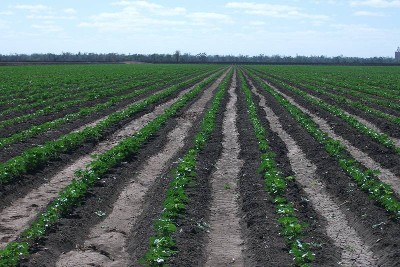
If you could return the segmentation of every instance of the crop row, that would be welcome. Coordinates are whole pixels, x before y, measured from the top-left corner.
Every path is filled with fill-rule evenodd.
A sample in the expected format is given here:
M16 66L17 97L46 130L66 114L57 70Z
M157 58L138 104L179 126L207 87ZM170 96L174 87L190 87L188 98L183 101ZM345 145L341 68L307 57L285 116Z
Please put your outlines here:
M40 125L34 125L30 128L26 130L21 131L12 135L8 137L0 138L0 149L7 145L15 143L40 134L49 130L57 128L62 125L66 123L71 122L80 118L94 113L103 110L116 104L124 100L130 99L134 97L139 96L157 89L163 86L159 82L148 87L141 89L139 89L125 95L113 97L106 102L98 104L92 107L86 107L82 108L77 112L68 114L61 118L56 119L52 121L46 122ZM188 81L195 82L200 81L211 73L206 73L191 79Z
M322 89L333 92L342 94L344 96L349 95L364 102L364 104L368 106L370 102L379 105L383 107L391 108L396 110L400 110L400 104L396 103L395 98L386 99L382 98L377 98L363 93L361 89L359 90L354 90L350 85L346 85L343 81L343 76L337 77L338 81L332 84L332 80L331 73L327 75L324 73L320 76L317 75L319 70L315 69L315 74L312 70L308 70L302 74L294 71L298 69L284 68L280 68L276 69L270 68L269 67L268 72L270 76L279 77L284 77L296 83L304 83L308 85L313 85L317 86ZM260 68L253 68L257 70L261 70ZM381 77L379 80L384 81ZM382 89L374 89L378 90L382 91ZM327 76L330 78L325 78ZM262 69L265 71L265 68Z
M94 92L84 92L85 94L83 97L74 95L74 92L70 92L66 95L63 96L67 99L69 99L73 96L78 99L68 100L64 102L56 102L54 105L53 101L58 101L53 99L49 103L49 105L32 113L26 114L16 117L11 118L0 122L0 128L18 123L24 122L40 116L63 110L67 108L82 104L91 100L102 98L112 97L122 93L150 85L154 85L159 87L167 83L172 84L177 82L191 75L187 74L182 77L175 77L178 75L173 75L169 77L170 79L164 77L162 78L158 76L154 77L146 81L142 81L139 79L136 81L128 83L118 86L118 89L110 88L107 89L108 85L104 85L100 87ZM20 107L19 110L23 110Z
M168 88L162 91L152 95L142 101L130 105L125 109L121 111L113 113L104 120L92 127L88 127L78 132L73 132L65 135L54 141L50 141L41 146L30 149L27 150L20 155L0 164L0 183L6 183L24 174L41 166L50 160L56 158L61 154L75 149L88 140L98 140L104 136L106 129L113 125L115 125L149 106L151 104L156 103L162 99L170 96L178 90L186 87L198 79L197 77L181 83ZM205 80L200 84L207 84L216 79L221 72L218 72Z
M0 116L6 114L13 112L21 112L35 108L43 107L32 114L28 114L19 118L13 118L7 122L1 122L0 127L3 123L10 125L13 121L12 119L23 121L40 115L45 114L84 103L88 101L117 95L123 93L132 89L150 85L157 82L160 83L165 80L173 79L177 79L176 76L183 76L187 77L193 74L194 69L190 69L185 71L171 70L158 73L153 71L153 72L148 73L140 71L135 71L135 75L127 80L122 80L116 84L104 83L97 81L92 81L92 84L85 84L82 86L78 86L78 93L75 89L64 92L55 92L55 96L45 100L37 99L34 102L21 105L13 106L0 112ZM47 90L43 90L42 94L48 94ZM89 85L90 89L80 88L83 87L88 87Z
M206 112L200 125L200 129L194 138L193 145L186 153L179 162L177 166L173 171L173 177L166 194L166 198L163 203L164 208L159 218L154 222L155 233L150 239L149 249L141 261L146 265L151 266L166 266L167 259L175 254L175 243L173 236L177 229L176 219L180 217L185 209L188 198L185 190L191 181L195 180L196 176L195 167L196 169L198 154L202 151L215 128L217 114L221 109L221 102L224 97L232 79L232 69L219 86L212 100L211 106Z
M260 170L265 182L265 189L271 197L276 210L276 212L279 217L278 221L282 228L281 233L286 239L287 242L290 249L289 251L293 256L295 261L298 266L306 267L314 260L315 255L311 250L311 245L308 243L301 240L303 236L303 232L306 225L300 222L296 215L294 205L286 199L285 195L287 187L286 179L283 177L277 166L274 153L271 149L269 144L267 132L257 115L257 108L253 100L252 94L247 83L243 73L240 73L240 85L245 97L249 118L253 127L254 132L258 142L259 149L261 153L260 164ZM291 179L296 179L292 175Z
M126 77L123 79L104 82L100 80L95 80L88 82L82 81L83 84L78 84L72 88L68 87L62 88L48 88L50 89L42 88L38 92L33 94L29 94L30 89L24 93L28 96L25 98L13 98L9 95L7 100L3 101L2 105L7 105L7 108L1 111L0 115L8 114L13 112L22 111L29 109L41 107L46 107L49 105L63 101L74 100L78 100L85 97L94 97L99 94L101 94L103 90L111 87L117 84L123 84L127 83L133 79Z
M289 85L285 83L272 78L269 79L273 81L280 86L302 97L307 101L312 104L321 108L331 113L340 118L344 121L349 125L361 133L366 135L370 137L374 140L386 147L392 150L398 154L400 154L400 147L397 147L387 134L381 133L374 130L370 128L361 122L356 118L347 113L337 106L329 104L322 100L309 95L305 92L293 86Z
M220 72L197 85L190 91L177 100L172 106L166 109L164 113L153 120L131 137L126 138L114 147L100 155L87 166L84 170L80 170L76 173L77 179L67 186L51 204L47 208L32 224L29 229L24 231L18 241L11 242L4 249L0 251L0 266L14 266L18 264L20 258L28 254L29 248L33 241L45 234L48 229L56 223L59 218L66 214L76 205L81 201L82 197L86 195L89 189L111 168L116 166L127 158L137 153L147 140L159 130L171 118L180 110L192 99L196 97L202 90L218 77L221 73Z
M346 97L321 89L318 87L314 85L301 83L297 83L301 86L305 86L308 89L316 92L320 94L328 96L331 99L335 100L336 103L340 103L345 105L348 106L354 107L365 112L375 116L379 117L396 124L400 124L400 118L396 116L389 114L386 113L374 108L370 107L362 102L354 100L352 100ZM291 79L290 79L290 83L297 84ZM279 79L284 82L285 80L283 79Z
M350 95L356 98L362 100L365 104L372 103L379 105L383 107L391 108L396 110L400 110L400 104L393 101L395 99L389 99L377 98L369 96L361 92L356 91L339 85L332 86L328 86L324 83L318 82L314 82L314 84L329 91L338 92L345 96L346 95Z
M308 133L317 141L324 146L325 150L338 162L340 166L349 176L353 178L360 187L369 194L371 198L375 200L381 205L391 214L398 219L400 218L400 202L394 195L394 193L390 185L382 182L374 176L378 171L369 169L364 170L361 164L351 157L345 147L337 140L330 137L324 132L318 128L317 124L307 115L270 87L259 77L250 71L249 72L250 76L258 85L275 98Z
M199 71L203 71L211 68L213 66L197 66L193 67L183 66L142 65L131 66L117 65L97 65L92 67L80 66L40 66L33 67L27 66L15 68L3 68L0 77L1 82L0 87L3 93L0 97L0 101L11 101L10 103L22 104L20 102L30 102L42 99L42 100L72 92L78 93L84 91L96 90L99 86L106 85L111 86L128 82L134 80L140 80L157 76L167 76L172 73L189 73L195 70Z
M311 80L320 82L327 86L334 87L338 86L343 88L355 90L361 93L369 94L372 96L379 96L392 99L400 96L399 85L398 71L396 67L373 67L373 71L368 67L337 67L331 66L327 67L297 66L280 66L270 70L276 74L307 81Z

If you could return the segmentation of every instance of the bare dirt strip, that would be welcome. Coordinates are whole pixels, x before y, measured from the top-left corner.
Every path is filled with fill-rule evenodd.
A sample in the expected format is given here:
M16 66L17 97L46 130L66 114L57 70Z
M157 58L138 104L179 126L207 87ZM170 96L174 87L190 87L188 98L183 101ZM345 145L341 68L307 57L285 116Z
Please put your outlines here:
M259 150L258 142L248 115L245 97L241 89L238 88L236 92L238 96L237 108L238 112L238 119L237 124L241 149L240 156L244 163L239 176L238 186L241 202L240 204L242 231L245 244L244 259L245 266L267 266L272 267L293 266L294 264L288 249L284 238L280 233L281 230L275 208L272 202L272 198L266 193L264 177L259 172L261 154Z
M239 159L240 152L240 148L236 123L237 117L237 107L236 109L237 96L235 92L236 88L236 71L234 75L234 80L229 90L230 99L224 113L223 130L222 154L215 167L215 171L212 175L210 179L212 186L211 216L209 223L210 227L209 238L207 248L207 260L205 266L244 266L244 261L242 253L244 243L241 232L239 213L237 181L241 169L243 165L243 160Z
M367 245L369 245L377 261L377 266L398 266L400 263L400 237L398 234L400 227L399 223L392 218L387 212L370 199L368 195L357 186L348 175L345 174L336 160L329 156L322 145L317 142L290 114L285 108L281 105L266 91L257 85L258 92L265 97L267 106L270 107L279 118L282 128L294 139L310 161L317 166L316 175L324 183L326 192L330 195L345 215L351 227L355 229L357 233ZM301 205L296 208L309 217L309 220L303 220L310 224L310 227L326 227L323 221L315 221L311 216L315 217L301 207L311 202L308 198L299 196L302 200ZM316 240L315 241L309 240L316 243L317 256L320 255L320 248L326 249L322 256L334 252L334 245L329 242ZM327 262L317 263L318 259L315 260L317 266L338 266L332 263L339 262L339 256L337 261L331 260ZM295 199L301 192L301 190L296 194L291 193L290 198Z
M376 261L370 248L360 237L355 230L350 225L345 215L337 204L332 199L326 191L325 186L316 175L316 166L306 158L306 156L296 142L282 127L278 118L272 109L268 107L264 96L258 93L256 88L252 85L252 92L260 98L259 104L264 111L271 128L285 143L289 151L288 156L291 166L295 174L297 180L301 185L306 194L306 197L311 201L312 207L327 221L326 229L327 235L333 240L335 245L341 249L341 258L339 261L342 266L376 266Z
M112 211L101 223L93 227L80 250L75 250L62 255L55 266L91 266L95 265L118 266L128 266L131 260L128 252L127 254L127 235L132 229L137 217L142 211L143 200L146 194L157 178L162 175L171 159L183 148L186 137L193 124L200 116L203 112L207 103L209 102L219 84L226 75L226 73L206 91L198 101L194 104L178 119L176 128L168 134L168 141L162 151L149 159L145 162L136 176L123 190L114 204Z
M236 192L227 192L233 188L230 183L234 178L224 174L222 179L227 179L227 183L223 185L223 191L218 192L230 195L236 193L236 203L240 226L240 231L235 227L234 243L230 244L229 228L230 222L225 221L226 227L220 231L226 234L218 245L218 249L223 247L228 248L215 258L222 259L220 263L211 266L234 266L238 264L244 266L292 266L293 262L287 248L283 237L279 235L279 227L273 206L264 189L263 177L257 172L260 161L260 155L256 138L248 116L245 102L240 89L236 88L235 93L238 97L235 105L237 114L236 124L240 149L238 159L243 165L239 170L236 183ZM182 219L178 219L178 230L174 236L178 253L171 258L168 266L209 266L207 262L210 254L210 233L214 227L210 223L215 206L213 208L216 198L212 180L215 174L220 172L218 163L223 157L224 132L223 128L227 108L231 98L225 97L221 105L226 107L224 112L218 113L216 126L203 151L199 156L196 168L196 178L193 184L187 188L189 200L186 206L186 212ZM220 211L225 212L225 202ZM233 246L234 250L228 250L229 246ZM243 243L237 241L240 236ZM230 197L228 203L232 203ZM238 259L236 253L240 253ZM220 214L226 218L224 213ZM232 128L230 131L235 132Z
M96 146L92 153L78 159L58 173L49 179L48 183L46 183L22 197L14 200L11 205L1 210L0 217L0 229L2 230L0 234L0 248L2 248L9 242L17 238L17 237L49 202L57 196L60 191L73 180L75 171L82 168L92 160L93 155L102 153L112 148L120 141L124 138L130 136L143 127L149 122L161 114L181 96L192 89L192 87L180 92L178 96L161 105L157 106L154 111L143 116L136 120L134 120L117 132L113 134L110 138Z
M370 156L354 146L347 140L340 136L336 134L326 120L316 115L304 107L299 104L291 97L284 93L276 87L271 84L267 82L266 83L273 89L287 99L290 103L294 105L300 109L305 113L311 117L314 122L318 125L320 129L326 133L332 138L339 140L346 148L351 155L358 161L368 168L378 170L380 173L377 175L380 180L392 186L395 193L400 197L400 177L397 176L392 172L390 170L383 167L377 162L370 157Z
M63 171L65 167L69 165L90 153L94 150L99 141L106 140L112 136L117 131L126 124L139 118L145 114L153 111L155 107L177 96L180 90L168 98L163 99L128 118L122 121L118 124L107 128L104 133L104 137L100 140L89 140L83 144L80 148L70 152L59 155L56 159L50 161L44 166L30 173L25 174L19 179L10 184L0 185L0 210L13 202L15 198L19 198L24 195L29 194L30 191L35 190L44 183L46 183L54 176ZM146 94L142 97L133 99L122 105L117 105L106 111L100 112L81 120L77 120L72 123L68 123L58 130L50 131L34 139L36 141L28 140L32 143L23 143L19 144L9 153L0 153L0 158L5 157L9 157L20 154L24 149L24 144L30 146L34 146L57 137L62 134L80 130L90 126L93 126L99 122L107 118L111 113L125 109L127 105L135 103L148 94ZM21 144L23 147L18 148Z

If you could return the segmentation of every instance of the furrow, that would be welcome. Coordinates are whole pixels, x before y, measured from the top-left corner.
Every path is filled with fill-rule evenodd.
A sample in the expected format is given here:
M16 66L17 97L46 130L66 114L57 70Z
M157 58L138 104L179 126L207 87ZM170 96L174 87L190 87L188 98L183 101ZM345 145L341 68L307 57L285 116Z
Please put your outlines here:
M397 177L394 173L387 169L383 167L375 161L367 154L355 147L347 140L336 134L332 129L326 120L314 114L307 109L300 105L291 97L282 92L277 88L271 84L266 81L264 82L278 93L284 97L292 104L298 108L303 112L312 118L313 121L318 125L320 129L328 134L331 138L339 140L346 148L349 153L358 161L366 167L370 169L379 170L378 178L382 181L390 185L395 192L400 196L400 177Z
M288 156L290 163L298 181L301 185L308 198L316 210L327 221L326 229L327 235L333 240L335 245L341 249L341 266L376 266L376 261L370 248L361 238L350 224L345 215L340 209L339 205L332 199L326 191L324 185L316 175L316 171L317 167L311 162L307 158L303 151L297 144L295 140L283 129L278 117L271 108L266 105L265 97L257 91L255 87L251 84L252 92L260 98L259 104L266 114L266 118L270 124L271 130L275 132L284 142L289 151Z
M343 113L349 116L353 117L363 124L372 129L380 134L385 134L378 126L371 122L353 113L350 113L344 110L343 109ZM389 137L397 147L400 147L400 139L393 137L389 136ZM308 94L308 96L319 101L324 101L324 100L314 95Z
M216 171L211 175L212 193L210 227L209 239L207 249L207 257L206 266L244 266L244 261L242 253L244 243L241 232L238 215L239 211L237 195L237 180L241 169L243 165L243 160L239 159L240 149L237 126L236 127L237 115L237 107L236 109L237 95L235 94L236 84L236 72L235 72L232 85L229 90L230 99L224 114L223 130L222 154L215 167Z
M161 92L171 86L160 86L163 88L157 88L157 85L153 85L132 92L119 99L116 101L110 99L105 102L82 109L75 113L71 114L67 114L63 117L34 126L31 125L28 129L21 131L4 138L0 138L0 150L2 150L6 153L0 155L0 160L4 162L24 152L28 149L44 143L49 140L54 140L65 134L77 132L89 127L94 126L105 119L114 112L120 112L129 106L136 103L137 101L156 93ZM198 78L208 74L202 74L201 75L197 75L193 78ZM92 109L92 115L87 113L87 109ZM184 82L192 79L184 79ZM80 127L77 129L74 127Z
M153 112L147 114L127 124L120 130L115 133L108 139L98 144L91 153L76 160L54 176L49 179L49 182L30 192L24 196L13 201L10 206L3 209L0 214L0 229L2 230L0 234L0 248L4 248L7 243L15 239L29 224L48 203L57 196L59 192L75 178L74 171L84 168L88 163L92 161L92 157L97 154L100 154L114 147L118 142L127 137L132 135L143 127L149 122L161 114L183 95L195 87L193 86L180 92L178 96L156 107Z
M215 91L227 73L226 71L213 85L206 90L199 100L192 105L181 117L177 119L177 125L175 129L168 134L168 140L161 152L148 159L142 166L138 173L124 189L120 194L117 200L114 204L112 212L100 223L94 226L90 232L84 243L84 248L80 250L74 250L62 255L58 260L56 266L62 267L67 266L128 266L131 260L127 251L127 238L135 224L136 220L142 212L143 200L149 189L154 183L164 172L169 162L183 147L185 143L185 139L194 122L200 117Z

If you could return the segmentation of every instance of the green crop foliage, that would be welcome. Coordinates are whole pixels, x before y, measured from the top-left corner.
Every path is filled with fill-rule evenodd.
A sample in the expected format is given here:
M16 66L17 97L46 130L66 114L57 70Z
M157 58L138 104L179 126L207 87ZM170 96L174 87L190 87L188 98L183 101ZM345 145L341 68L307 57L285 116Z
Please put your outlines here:
M114 96L125 91L129 90L133 87L139 88L143 86L148 86L155 82L168 81L180 76L192 76L195 72L199 74L218 69L210 65L198 66L178 65L174 66L162 65L97 65L85 66L79 65L77 66L41 66L5 67L1 67L0 78L2 81L0 87L2 94L0 97L0 106L7 105L6 109L0 111L0 116L17 112L31 113L30 109L42 109L47 113L53 108L61 107L58 105L79 103L82 100L98 99L107 96Z
M296 216L294 206L285 197L287 186L287 179L283 178L277 166L275 159L275 154L270 150L266 131L257 115L257 108L253 100L252 94L247 83L242 73L239 74L241 88L245 96L249 117L253 127L254 132L256 136L261 154L259 171L263 175L265 183L265 188L272 198L277 213L279 217L278 221L281 227L281 234L285 237L290 249L289 253L293 255L296 265L304 267L309 266L315 258L315 254L311 251L311 245L300 240L302 239L304 230L308 226L301 223ZM291 177L292 180L296 178Z
M139 89L126 95L124 95L117 97L113 97L105 103L98 104L92 107L81 108L79 112L68 114L64 117L48 122L46 122L40 125L35 125L28 129L17 133L5 138L0 138L0 149L6 146L16 142L24 140L31 137L36 136L44 132L57 128L66 123L76 120L80 118L105 109L110 107L124 100L133 98L152 91L162 87L162 84L157 83L143 89ZM205 78L211 73L206 73L195 78L189 79L192 82L200 81L200 80Z
M100 122L94 127L88 127L79 132L75 132L65 135L54 141L49 141L43 145L27 150L20 155L5 162L0 164L0 183L6 183L20 176L41 166L51 159L57 158L60 154L73 150L86 141L91 140L99 140L103 135L106 129L133 115L142 110L151 104L155 103L171 95L181 89L186 87L195 82L197 82L202 79L198 77L168 88L150 96L140 102L129 105L126 109L112 114L104 120ZM209 83L216 79L221 72L217 72L205 81ZM204 85L204 81L199 84Z
M197 162L197 157L199 153L205 146L209 137L215 129L216 117L220 108L220 104L229 86L233 71L231 70L225 78L218 88L216 93L213 98L210 108L206 112L201 123L199 132L195 135L193 145L182 158L173 172L173 177L166 194L166 198L163 203L163 211L159 218L154 223L155 234L150 239L149 248L145 255L140 261L146 266L167 266L168 258L176 254L176 243L172 236L177 230L176 219L182 216L185 209L188 198L186 194L185 189L196 176L195 170Z
M343 145L339 141L329 137L326 133L319 129L316 123L308 116L282 96L271 88L260 78L250 71L249 74L256 83L259 86L275 98L302 127L321 144L325 147L325 149L332 157L336 159L344 171L357 182L361 189L365 191L387 211L396 219L400 219L400 202L394 194L393 190L390 185L382 182L376 177L376 170L369 170L363 171L360 163L350 156Z
M348 96L352 96L366 106L370 106L373 103L383 107L400 110L399 95L399 85L400 81L397 68L395 67L349 67L319 66L315 67L309 66L277 66L266 69L263 67L252 67L251 69L265 75L268 71L268 78L279 78L283 77L292 81L297 84L302 83L309 85L315 85L327 92L338 94L343 97L348 98Z
M400 124L400 118L396 116L386 113L374 108L368 106L368 103L364 103L360 101L355 101L343 96L339 95L336 93L332 93L328 91L314 85L309 82L306 82L291 78L290 78L289 82L299 85L303 86L310 90L314 91L317 93L327 96L334 101L339 104L343 104L347 106L351 106L370 114L387 120L391 122L396 124ZM285 82L283 78L277 77L277 78L269 76L264 76L271 80Z
M56 199L49 204L45 212L40 215L31 225L29 228L22 233L19 242L13 242L7 245L5 249L0 250L0 266L14 266L19 262L20 258L28 253L29 245L35 240L45 235L48 230L64 215L79 204L90 188L111 168L117 165L139 151L139 150L151 136L161 129L163 125L189 102L190 100L195 98L204 88L217 79L217 73L209 78L197 85L190 91L181 97L162 114L150 122L144 127L132 136L124 139L114 147L100 155L84 169L76 172L77 179L73 180L70 184L61 191ZM181 209L181 205L172 205L172 211ZM167 233L173 228L166 226L161 229ZM168 240L162 240L162 242L168 242Z
M149 88L157 89L168 84L172 85L190 77L193 74L189 72L187 73L173 73L169 74L171 79L160 76L160 74L147 73L139 73L131 83L131 81L118 84L118 88L114 88L104 83L95 88L95 91L91 90L86 90L82 93L78 93L73 90L69 90L63 94L58 94L57 97L61 97L63 99L77 98L78 99L57 102L58 99L51 98L45 101L51 104L34 112L5 120L0 121L0 128L27 121L37 117L63 110L67 108L86 103L91 100L100 99L104 99L103 103L97 105L92 108L88 107L81 108L79 112L67 115L63 120L64 122L68 121L69 122L79 117L88 115L115 104L123 100L131 98L142 94L150 90ZM42 129L47 130L54 128L53 125L60 126L60 120L56 120L50 124L48 123L41 126ZM37 101L31 104L27 104L24 108L31 108L39 103ZM19 105L13 109L8 109L8 112L24 109ZM44 103L39 101L40 105ZM144 89L141 87L147 87Z
M295 87L289 85L285 83L274 80L276 82L282 87L291 91L298 95L302 96L306 100L311 103L331 113L340 118L347 123L352 127L358 131L370 137L374 140L386 147L392 150L398 154L400 154L400 147L397 147L387 134L380 133L370 128L359 121L354 117L346 113L340 108L336 106L329 104L322 100L317 99L309 95L305 92Z

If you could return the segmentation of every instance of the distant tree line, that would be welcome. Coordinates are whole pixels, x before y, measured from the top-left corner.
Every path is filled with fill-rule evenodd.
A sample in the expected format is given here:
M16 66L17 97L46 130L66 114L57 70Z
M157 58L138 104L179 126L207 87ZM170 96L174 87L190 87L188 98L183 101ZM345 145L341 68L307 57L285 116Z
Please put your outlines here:
M131 61L149 63L212 63L269 64L328 64L353 65L398 64L400 63L393 58L385 57L378 57L366 58L338 56L334 57L320 56L288 56L274 55L270 56L261 54L256 56L238 55L239 56L229 55L208 55L205 53L201 53L194 55L186 53L177 52L170 54L129 54L107 53L74 53L66 52L59 54L48 53L18 54L0 55L0 62L46 62L50 63L65 62L87 62L110 63L128 62Z

